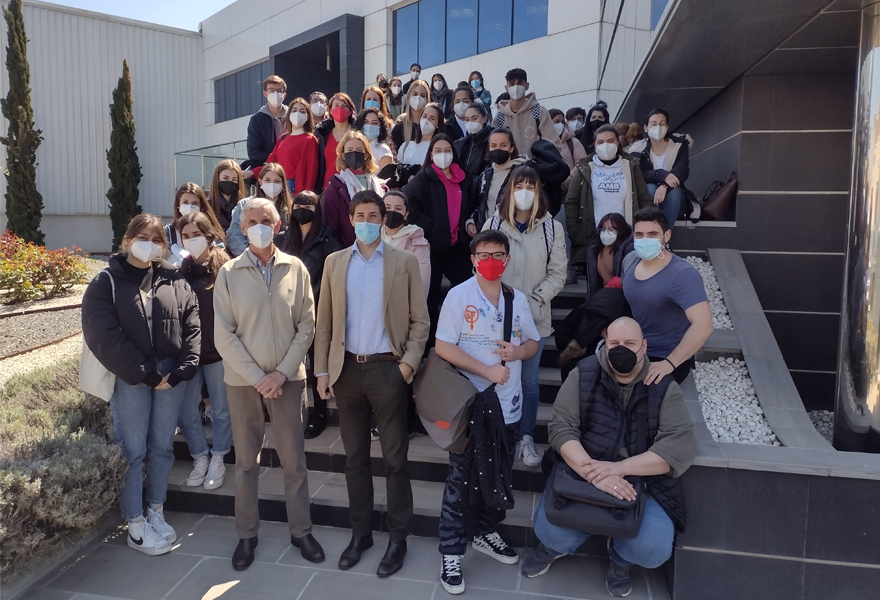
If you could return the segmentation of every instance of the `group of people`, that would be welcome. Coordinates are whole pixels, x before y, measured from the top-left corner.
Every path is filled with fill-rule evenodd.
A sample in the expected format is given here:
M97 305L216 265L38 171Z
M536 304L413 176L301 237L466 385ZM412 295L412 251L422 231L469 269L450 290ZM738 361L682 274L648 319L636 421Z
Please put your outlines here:
M185 484L213 489L225 483L225 456L235 440L235 514L238 543L231 558L235 569L246 569L254 560L258 538L259 456L268 412L283 473L290 541L308 562L323 562L325 552L312 534L304 440L318 436L327 425L327 400L335 397L345 455L352 538L337 565L350 570L373 544L371 526L374 501L370 453L371 438L379 440L385 467L389 543L376 574L393 576L403 565L414 505L406 456L410 438L417 426L411 383L431 347L481 390L493 385L503 413L503 436L470 442L492 446L451 453L440 518L441 585L452 595L465 591L461 563L467 544L507 565L521 560L496 531L506 511L467 502L467 469L474 455L493 455L534 467L542 462L534 441L541 351L552 332L551 301L579 271L587 278L586 303L606 301L602 293L616 290L616 316L603 322L560 389L549 431L552 448L583 478L618 498L632 493L623 477L639 474L670 492L649 501L643 529L634 540L612 540L607 585L612 596L628 594L630 565L657 566L670 556L674 531L684 529L683 499L676 481L694 458L693 433L678 386L713 327L700 274L668 248L687 169L687 140L669 133L668 113L652 110L645 127L649 139L632 141L610 124L606 107L549 111L538 103L522 68L509 70L505 94L494 105L478 71L451 91L440 73L425 82L414 64L407 83L381 76L361 94L360 112L348 95L315 93L285 105L286 84L276 75L264 80L265 104L248 126L248 165L225 159L217 164L207 191L192 182L178 188L169 225L152 215L135 216L108 267L91 282L83 300L83 334L88 347L117 380L110 404L115 430L130 467L119 495L130 547L150 555L168 553L178 536L162 513L178 426L195 461ZM539 547L520 564L527 577L542 575L557 557L573 552L590 533L563 529L546 521L540 505L534 518ZM647 402L650 427L647 453L634 455L629 406ZM542 178L546 141L570 167L560 193ZM209 406L214 439L209 449L199 410L201 402ZM142 505L143 463L147 462L146 515ZM308 410L306 386L310 387L314 406Z

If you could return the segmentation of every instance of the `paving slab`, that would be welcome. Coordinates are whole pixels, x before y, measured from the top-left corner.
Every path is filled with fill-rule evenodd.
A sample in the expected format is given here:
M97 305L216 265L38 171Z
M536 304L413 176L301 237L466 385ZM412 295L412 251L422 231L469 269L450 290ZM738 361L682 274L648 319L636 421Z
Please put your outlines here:
M216 557L230 561L238 541L238 536L235 529L235 520L231 517L202 516L200 522L190 531L180 537L173 550L175 553L206 557ZM277 562L290 546L289 538L290 534L287 523L262 521L258 535L259 540L255 555L256 561L273 563ZM184 513L175 513L173 517L169 515L169 522L174 523L176 516Z
M609 595L605 587L605 578L609 559L587 559L577 556L565 556L557 560L545 575L535 578L521 577L519 589L524 592L552 595L583 600L607 600ZM634 566L632 571L633 589L629 597L636 600L650 598L644 570Z
M326 600L334 598L348 598L360 600L386 600L393 598L412 600L431 600L434 596L436 584L420 581L405 580L395 577L380 579L374 575L366 575L348 572L337 572L323 571L316 571L314 576L298 600Z
M167 600L196 600L204 598L222 598L222 600L289 600L301 594L314 576L314 571L310 569L260 562L255 562L245 571L235 571L229 559L205 558L167 595Z

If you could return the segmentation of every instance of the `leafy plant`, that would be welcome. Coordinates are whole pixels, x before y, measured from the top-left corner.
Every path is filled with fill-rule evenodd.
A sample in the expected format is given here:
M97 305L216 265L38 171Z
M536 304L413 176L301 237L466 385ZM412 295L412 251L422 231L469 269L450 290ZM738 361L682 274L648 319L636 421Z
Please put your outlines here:
M27 241L7 230L0 239L0 301L9 304L30 300L52 298L70 290L73 285L84 282L88 267L83 259L85 255L79 248L54 250L50 250Z
M111 146L107 152L107 156L111 186L107 194L110 205L110 214L113 231L113 251L118 250L126 230L132 218L142 212L142 208L138 202L139 196L138 186L142 176L141 167L138 158L135 137L135 124L132 109L132 89L131 78L127 60L123 60L123 73L112 95L113 101L111 105Z

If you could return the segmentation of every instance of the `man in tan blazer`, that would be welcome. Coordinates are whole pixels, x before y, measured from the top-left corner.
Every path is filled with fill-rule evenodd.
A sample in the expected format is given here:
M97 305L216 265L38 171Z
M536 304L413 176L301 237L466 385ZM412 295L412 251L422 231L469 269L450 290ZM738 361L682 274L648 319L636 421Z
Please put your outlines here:
M374 501L370 453L370 428L373 412L379 429L387 483L389 545L377 571L378 577L388 577L402 568L413 507L413 502L407 463L408 441L407 405L409 385L421 359L428 337L429 319L418 260L412 253L383 244L380 234L385 215L384 202L378 194L369 190L355 193L350 205L350 218L357 238L353 246L330 255L325 262L318 308L315 341L315 370L318 390L323 398L336 397L341 436L346 454L345 472L349 496L352 539L339 561L339 569L348 570L359 562L362 552L372 546L371 524Z

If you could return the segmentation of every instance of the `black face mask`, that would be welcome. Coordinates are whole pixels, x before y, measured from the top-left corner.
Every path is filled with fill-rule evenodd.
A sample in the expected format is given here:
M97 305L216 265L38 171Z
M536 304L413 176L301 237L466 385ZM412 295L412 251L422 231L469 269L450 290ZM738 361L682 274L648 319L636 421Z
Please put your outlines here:
M385 225L390 229L396 229L400 227L404 224L404 218L403 214L395 211L386 211L386 220Z
M591 121L590 120L589 127L594 133L597 129L606 124L603 120L596 119Z
M623 375L631 373L635 368L638 362L638 355L634 352L625 346L620 345L608 350L608 356L610 364L615 371Z
M315 211L307 208L294 208L292 211L292 216L295 221L300 224L306 224L311 223L314 219L315 215Z
M500 165L505 163L509 161L511 157L511 153L509 151L501 149L497 149L495 150L491 150L488 154L490 160L494 163Z
M354 151L356 152L348 152L344 153L344 159L346 166L350 169L354 170L358 170L362 168L364 164L365 158L365 152Z
M224 195L231 197L234 195L236 195L239 189L239 184L236 182L227 180L225 181L220 181L218 185L220 192Z

